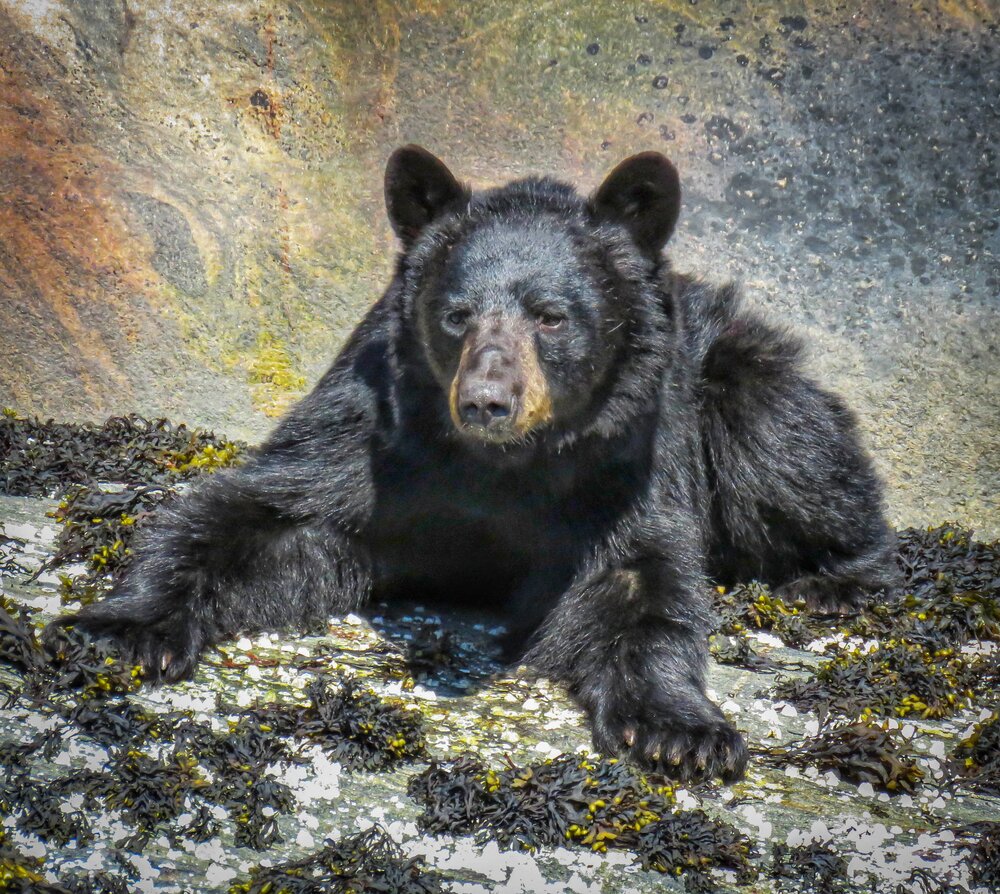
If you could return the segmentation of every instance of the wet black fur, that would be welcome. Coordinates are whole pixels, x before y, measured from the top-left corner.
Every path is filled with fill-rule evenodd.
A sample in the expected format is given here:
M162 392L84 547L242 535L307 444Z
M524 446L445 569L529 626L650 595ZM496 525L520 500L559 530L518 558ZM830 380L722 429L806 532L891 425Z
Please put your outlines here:
M733 287L715 288L676 274L658 251L676 216L648 232L634 226L635 201L608 201L622 194L616 182L588 203L569 186L533 178L475 195L442 180L435 195L389 177L390 211L405 245L392 284L360 324L331 368L245 465L206 479L163 511L145 537L130 570L107 601L87 607L71 621L118 638L146 667L149 678L173 681L190 675L205 645L250 629L305 626L378 597L440 589L481 606L507 606L533 667L567 684L591 717L596 746L684 776L739 777L747 759L743 740L704 693L709 578L726 583L757 577L831 607L855 604L864 593L891 584L890 534L882 515L879 483L860 445L850 412L802 371L798 341L743 309ZM481 288L504 294L513 253L463 264L461 247L483 233L488 247L505 228L526 245L528 273L534 263L577 309L564 344L538 347L555 390L570 389L552 425L509 447L478 447L457 435L447 407L448 350L428 309Z

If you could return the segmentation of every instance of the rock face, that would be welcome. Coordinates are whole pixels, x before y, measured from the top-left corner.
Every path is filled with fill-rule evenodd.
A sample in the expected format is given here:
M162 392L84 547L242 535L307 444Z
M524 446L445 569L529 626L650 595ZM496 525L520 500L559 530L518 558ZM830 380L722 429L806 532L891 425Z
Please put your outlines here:
M898 4L811 4L807 15L777 7L675 2L646 7L564 0L554 5L433 0L412 4L274 0L222 4L186 0L0 0L0 401L27 413L89 419L134 410L215 426L231 435L255 438L316 379L388 278L395 247L381 208L381 166L394 145L412 140L426 145L477 186L532 172L549 172L590 187L624 155L653 147L673 157L682 172L687 202L672 254L679 268L743 280L753 301L807 335L816 370L855 405L889 487L892 519L901 524L952 518L995 536L1000 528L998 333L1000 329L1000 47L997 6L977 0L930 4L901 17Z

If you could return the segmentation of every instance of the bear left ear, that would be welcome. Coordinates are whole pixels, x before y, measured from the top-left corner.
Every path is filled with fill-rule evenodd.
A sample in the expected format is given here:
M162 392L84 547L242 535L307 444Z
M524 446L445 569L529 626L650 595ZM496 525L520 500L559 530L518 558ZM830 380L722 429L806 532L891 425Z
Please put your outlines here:
M681 195L679 176L673 164L661 153L650 151L631 156L615 167L592 197L591 205L598 219L616 221L628 229L637 245L643 252L655 258L670 237L679 216Z
M395 232L408 249L426 226L453 204L466 201L468 197L467 190L461 186L443 162L422 147L411 144L396 149L388 160L384 181L385 200L388 216Z

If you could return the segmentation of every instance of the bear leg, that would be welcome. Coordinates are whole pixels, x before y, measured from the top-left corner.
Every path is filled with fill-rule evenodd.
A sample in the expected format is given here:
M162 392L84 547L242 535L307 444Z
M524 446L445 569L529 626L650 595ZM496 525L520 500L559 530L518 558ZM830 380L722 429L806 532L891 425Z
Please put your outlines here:
M629 757L645 769L687 780L718 777L729 783L743 777L748 755L745 740L704 693L707 652L704 596L695 588L686 592L664 592L664 575L649 572L649 562L627 568L611 569L594 576L565 595L547 621L528 654L529 664L555 678L563 680L590 715L595 746L601 751Z
M241 632L304 625L325 617L331 612L351 609L364 600L370 588L368 568L361 551L331 524L318 520L306 522L283 517L255 488L254 469L251 465L210 479L172 505L163 506L139 546L136 557L107 599L53 623L76 626L116 640L126 658L143 666L145 679L155 683L176 681L190 676L205 646Z

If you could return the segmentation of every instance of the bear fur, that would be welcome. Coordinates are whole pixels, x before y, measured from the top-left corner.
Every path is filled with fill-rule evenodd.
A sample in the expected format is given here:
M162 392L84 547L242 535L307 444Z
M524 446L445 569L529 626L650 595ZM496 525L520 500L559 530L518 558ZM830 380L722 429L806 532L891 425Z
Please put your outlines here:
M483 193L467 190L430 152L408 145L392 154L385 177L387 212L403 246L389 289L365 316L328 372L243 465L207 478L160 512L110 597L65 620L116 639L154 682L189 677L206 645L254 628L300 627L393 595L443 594L510 614L510 649L536 670L566 684L590 717L596 747L681 778L742 776L748 755L743 739L705 694L707 639L712 620L707 584L759 579L826 610L856 606L866 594L893 584L892 535L883 517L880 484L859 442L851 412L802 372L799 342L742 307L734 287L716 288L676 273L661 252L679 216L680 188L675 168L658 153L643 153L621 163L589 199L553 179L528 178Z

